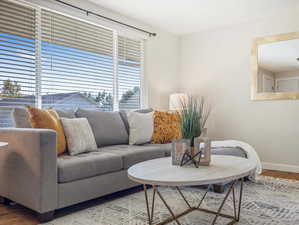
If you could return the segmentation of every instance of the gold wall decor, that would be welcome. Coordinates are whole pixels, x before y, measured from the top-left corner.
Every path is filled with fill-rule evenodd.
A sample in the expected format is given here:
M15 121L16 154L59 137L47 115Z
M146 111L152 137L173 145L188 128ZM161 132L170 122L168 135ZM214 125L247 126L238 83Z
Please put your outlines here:
M282 34L258 38L254 40L251 54L252 68L251 91L251 100L272 100L295 99L299 99L299 32L294 32L292 33Z

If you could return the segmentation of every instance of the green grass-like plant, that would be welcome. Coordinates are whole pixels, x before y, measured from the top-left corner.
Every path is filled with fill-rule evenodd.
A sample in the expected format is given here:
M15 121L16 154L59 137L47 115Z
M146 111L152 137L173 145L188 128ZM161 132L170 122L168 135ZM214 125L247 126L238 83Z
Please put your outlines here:
M192 147L194 142L194 138L200 136L202 132L203 128L205 128L206 123L211 111L210 107L205 103L204 97L198 97L190 96L189 95L188 100L182 100L181 102L182 110L179 112L180 116L181 130L182 138L186 139L190 139L191 141Z

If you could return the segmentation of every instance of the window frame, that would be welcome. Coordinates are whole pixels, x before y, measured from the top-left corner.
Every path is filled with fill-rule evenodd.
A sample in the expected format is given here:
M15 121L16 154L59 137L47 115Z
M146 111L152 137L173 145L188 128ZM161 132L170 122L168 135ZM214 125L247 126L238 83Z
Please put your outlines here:
M119 88L118 73L118 35L125 36L124 33L120 34L117 29L102 25L102 24L83 19L72 15L33 3L28 2L23 0L15 1L17 0L7 0L9 1L24 6L33 8L36 12L36 41L35 39L36 47L36 53L35 51L36 59L36 73L35 91L36 97L35 106L38 108L42 108L42 71L42 63L41 59L42 41L41 25L42 13L42 9L47 10L68 17L103 28L113 31L113 95L113 111L119 111L119 101L118 94ZM139 37L134 38L131 34L127 38L133 39L140 42L141 48L140 79L140 108L148 108L148 98L145 78L144 71L144 62L145 52L144 50L145 40Z

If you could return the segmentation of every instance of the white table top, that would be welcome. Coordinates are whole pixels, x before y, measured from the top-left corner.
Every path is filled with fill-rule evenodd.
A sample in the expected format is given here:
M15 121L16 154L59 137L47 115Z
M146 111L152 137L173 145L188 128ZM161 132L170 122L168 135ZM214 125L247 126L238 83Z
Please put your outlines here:
M6 149L4 148L8 146L8 143L6 142L0 142L0 149Z
M129 168L128 173L129 178L134 181L143 184L174 186L182 186L212 184L220 183L238 179L249 175L256 170L256 162L243 158L233 156L213 155L212 154L210 166L201 166L197 168L192 165L182 167L178 166L173 166L171 163L171 157L154 159L139 163Z

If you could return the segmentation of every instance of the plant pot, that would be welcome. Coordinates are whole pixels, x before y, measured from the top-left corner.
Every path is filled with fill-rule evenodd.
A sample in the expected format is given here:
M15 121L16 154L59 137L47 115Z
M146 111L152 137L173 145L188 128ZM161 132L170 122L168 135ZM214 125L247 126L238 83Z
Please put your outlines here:
M172 161L172 165L181 165L181 162L183 157L186 152L190 152L191 145L191 141L188 139L177 139L172 141L172 148L171 153Z
M200 151L201 152L198 165L205 166L209 166L209 165L211 161L211 142L209 138L207 137L206 136L206 130L205 128L205 132L202 133L202 135L194 139L194 148L195 154Z

